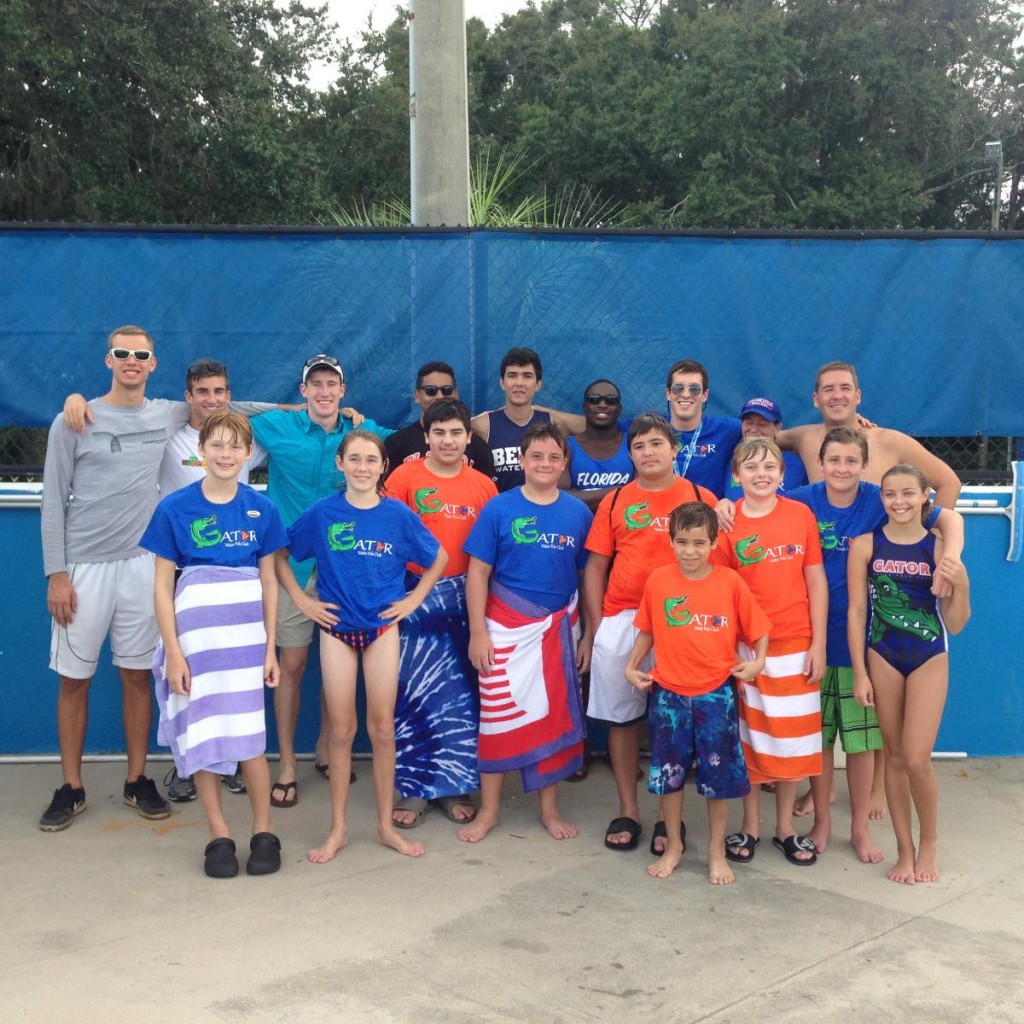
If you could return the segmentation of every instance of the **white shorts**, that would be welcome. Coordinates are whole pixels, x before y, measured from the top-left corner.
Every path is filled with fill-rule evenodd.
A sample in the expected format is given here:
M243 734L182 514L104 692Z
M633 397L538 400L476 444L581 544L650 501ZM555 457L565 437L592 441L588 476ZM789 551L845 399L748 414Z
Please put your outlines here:
M646 716L647 693L633 687L626 679L624 673L638 631L632 627L636 611L629 609L612 616L602 618L595 635L591 661L589 699L587 713L588 717L618 725L633 724ZM649 670L653 660L649 653L639 666L643 670Z
M70 624L63 628L53 621L51 633L50 668L62 676L72 679L90 679L95 673L104 639L109 634L113 665L130 669L149 670L159 634L154 609L154 556L148 552L128 558L108 562L68 564L67 573L76 593L77 609Z

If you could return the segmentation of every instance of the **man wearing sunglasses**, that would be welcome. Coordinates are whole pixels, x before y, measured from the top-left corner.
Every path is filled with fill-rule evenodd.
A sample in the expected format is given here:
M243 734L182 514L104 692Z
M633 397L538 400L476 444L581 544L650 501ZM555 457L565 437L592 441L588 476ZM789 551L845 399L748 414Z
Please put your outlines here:
M105 361L113 376L109 392L87 405L93 428L79 434L59 414L50 429L45 461L41 512L44 570L48 580L47 605L53 620L49 666L58 674L57 725L64 782L39 820L39 828L52 833L67 828L86 805L81 764L87 727L89 690L104 639L109 635L112 658L121 676L124 726L128 765L122 800L146 819L166 819L171 811L152 780L144 775L151 720L150 665L158 635L153 609L153 557L137 546L158 499L157 477L161 456L169 438L188 418L186 414L173 423L165 402L145 399L146 383L157 364L152 337L139 326L122 326L110 333Z
M742 435L740 420L729 417L706 416L703 412L710 392L707 368L695 360L681 360L673 365L668 372L666 382L666 398L669 408L669 419L680 445L675 462L678 475L708 489L719 498L723 496L724 484L734 450Z
M426 458L430 451L424 428L424 416L430 407L440 401L459 400L459 394L454 371L449 364L439 361L432 361L420 367L417 373L413 399L419 409L419 416L415 422L388 436L385 442L388 459L387 476L405 462ZM486 442L471 434L464 457L465 463L488 477L493 477L493 463L490 450Z
M567 438L569 458L559 486L582 500L594 511L608 492L632 480L634 467L629 455L625 433L620 429L618 421L621 414L621 395L617 385L606 379L599 379L586 386L583 395L584 430Z

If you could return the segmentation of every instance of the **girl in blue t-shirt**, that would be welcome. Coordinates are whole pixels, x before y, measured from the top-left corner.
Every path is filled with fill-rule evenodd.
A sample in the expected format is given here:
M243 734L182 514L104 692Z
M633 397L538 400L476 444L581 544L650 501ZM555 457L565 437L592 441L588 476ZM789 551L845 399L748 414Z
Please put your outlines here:
M395 757L394 714L397 691L399 657L398 630L391 628L418 608L445 568L448 556L414 512L401 502L379 495L388 461L383 443L375 434L356 429L343 437L335 461L346 480L346 490L318 501L290 527L288 548L277 554L277 572L281 583L299 610L321 628L320 656L329 727L329 776L333 817L329 833L322 844L308 852L310 862L325 863L347 844L346 814L353 742L357 727L355 691L360 655L366 687L367 727L373 750L373 773L377 807L377 841L407 856L421 856L422 844L405 839L393 824ZM311 599L298 585L288 561L289 555L300 561L316 558L318 600ZM408 562L428 567L412 592L405 593L405 570Z
M210 415L200 430L199 449L206 463L206 477L165 497L159 504L139 544L156 554L154 603L161 639L153 664L160 717L158 739L171 747L179 777L193 776L212 837L205 849L205 872L212 878L234 877L240 869L221 802L220 776L240 766L253 811L253 832L246 869L249 874L275 873L281 864L280 843L270 824L270 778L265 753L264 685L275 688L280 677L274 649L278 596L273 553L287 542L287 533L272 502L237 479L252 453L252 429L244 417L226 410Z
M948 688L947 632L957 634L970 617L969 580L961 560L947 551L926 525L930 505L927 480L918 468L900 463L882 475L881 494L888 521L876 531L856 537L851 546L848 567L848 640L854 679L854 695L859 704L876 709L886 751L885 790L897 843L897 863L887 874L892 881L908 884L937 881L937 820L938 784L931 758ZM933 582L942 580L953 589L949 597L935 598ZM911 803L920 819L917 848L913 841Z

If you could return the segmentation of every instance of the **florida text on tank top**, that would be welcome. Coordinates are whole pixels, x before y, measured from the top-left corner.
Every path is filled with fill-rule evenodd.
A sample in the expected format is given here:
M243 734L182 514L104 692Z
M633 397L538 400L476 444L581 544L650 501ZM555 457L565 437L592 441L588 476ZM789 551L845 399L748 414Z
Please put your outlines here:
M579 491L603 489L621 486L632 479L633 465L628 453L625 434L623 436L618 451L609 458L602 460L596 460L586 453L575 438L570 436L567 440L571 456L572 489Z
M502 409L489 411L489 435L488 442L494 463L494 480L500 494L523 484L525 477L520 466L520 443L527 430L536 425L550 422L550 417L548 413L535 410L529 421L523 426L512 421Z

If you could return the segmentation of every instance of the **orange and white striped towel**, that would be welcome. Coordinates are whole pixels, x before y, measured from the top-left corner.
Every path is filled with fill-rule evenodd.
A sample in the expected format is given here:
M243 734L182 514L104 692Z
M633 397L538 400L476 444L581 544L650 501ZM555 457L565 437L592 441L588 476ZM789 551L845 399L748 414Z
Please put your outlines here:
M805 670L810 638L770 641L764 671L751 683L740 683L740 736L751 784L795 780L821 774L822 753L820 685L809 682ZM741 644L739 657L744 660L752 658L753 652Z

